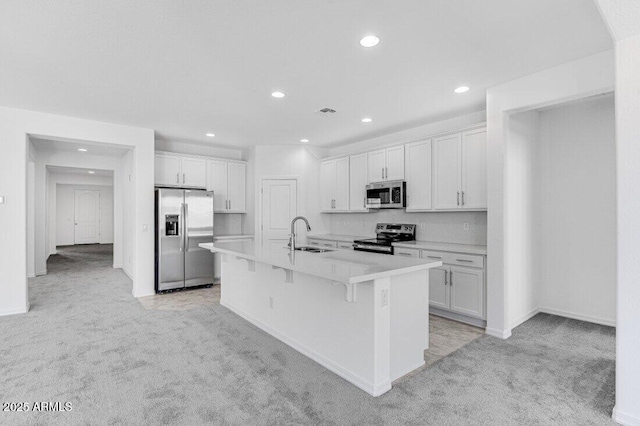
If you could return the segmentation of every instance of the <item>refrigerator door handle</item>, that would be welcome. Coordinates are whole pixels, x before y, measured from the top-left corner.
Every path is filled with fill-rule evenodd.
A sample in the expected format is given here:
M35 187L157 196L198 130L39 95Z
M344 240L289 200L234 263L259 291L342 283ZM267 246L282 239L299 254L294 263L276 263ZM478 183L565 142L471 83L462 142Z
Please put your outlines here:
M179 251L182 252L184 251L184 232L185 234L184 225L184 208L185 204L181 202L180 209L181 217L181 221L179 222L179 226L178 235L180 238L180 242Z
M188 252L189 250L189 228L188 209L188 205L186 202L184 205L184 218L185 226L184 224L185 240L185 250L183 251Z

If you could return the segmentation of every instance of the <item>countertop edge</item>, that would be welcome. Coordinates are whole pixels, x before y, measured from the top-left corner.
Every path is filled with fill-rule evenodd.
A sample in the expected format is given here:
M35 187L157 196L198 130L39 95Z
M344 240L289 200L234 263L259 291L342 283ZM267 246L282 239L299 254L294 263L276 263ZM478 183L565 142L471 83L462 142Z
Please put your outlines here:
M480 255L487 256L487 248L479 247L472 245L470 245L451 243L433 242L417 241L412 242L397 242L392 243L393 246L405 248L419 249L439 251L454 253L459 253ZM441 245L451 245L454 247L443 247Z

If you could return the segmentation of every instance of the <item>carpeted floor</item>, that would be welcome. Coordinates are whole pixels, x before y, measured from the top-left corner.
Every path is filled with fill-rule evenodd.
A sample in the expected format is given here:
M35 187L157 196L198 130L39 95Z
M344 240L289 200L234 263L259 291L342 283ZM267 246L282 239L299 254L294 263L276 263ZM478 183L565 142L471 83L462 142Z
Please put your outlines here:
M614 403L614 329L542 314L514 330L513 337L505 341L484 336L394 386L389 393L375 399L216 304L183 311L147 310L131 296L131 282L121 271L112 269L108 246L89 246L66 249L49 260L49 275L30 280L31 313L0 318L0 402L72 402L72 412L0 412L0 424L137 424L186 424L266 425L271 424L373 425L392 424L437 425L511 425L518 424L599 425L614 424L609 417Z

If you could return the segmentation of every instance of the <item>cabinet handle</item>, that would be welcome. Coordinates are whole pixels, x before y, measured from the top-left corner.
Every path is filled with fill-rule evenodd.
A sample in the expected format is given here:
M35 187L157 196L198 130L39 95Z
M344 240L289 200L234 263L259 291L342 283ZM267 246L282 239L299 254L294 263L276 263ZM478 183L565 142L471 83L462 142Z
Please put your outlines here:
M396 254L403 256L411 256L411 254L407 253L399 252Z
M311 245L319 245L319 243L317 242L312 242L314 241L308 243Z
M428 258L437 259L442 259L442 257L432 256L427 255Z
M450 271L449 274L450 278L449 281L449 285L452 286L453 286L453 271Z
M460 193L458 190L457 195L457 205L460 206Z
M363 200L363 208L366 208L366 197L364 197Z
M176 183L178 184L180 183L179 178L179 173L176 173Z
M449 284L448 283L447 276L448 272L449 271L445 270L445 286Z
M464 191L462 191L462 205L463 207L465 203L464 198Z
M232 206L231 200L228 201L229 205L229 210L231 210L231 204Z
M385 179L388 179L388 169L389 168L385 167Z
M381 170L381 179L384 179L384 166Z
M186 181L185 176L185 173L183 173L183 185Z
M473 263L473 260L461 259L456 259L456 261L462 262Z

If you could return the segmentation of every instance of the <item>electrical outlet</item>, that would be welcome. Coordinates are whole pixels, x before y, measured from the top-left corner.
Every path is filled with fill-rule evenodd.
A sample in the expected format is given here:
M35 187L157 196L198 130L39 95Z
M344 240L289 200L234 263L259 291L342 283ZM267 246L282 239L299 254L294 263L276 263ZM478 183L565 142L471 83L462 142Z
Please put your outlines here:
M421 222L420 225L421 230L425 230L426 228L426 224L425 222Z
M389 289L382 289L381 294L381 306L383 307L388 306L389 302Z
M273 297L269 297L269 307L270 309L274 309L274 301Z
M469 231L470 227L469 223L467 222L466 221L463 225L463 230L465 231Z

